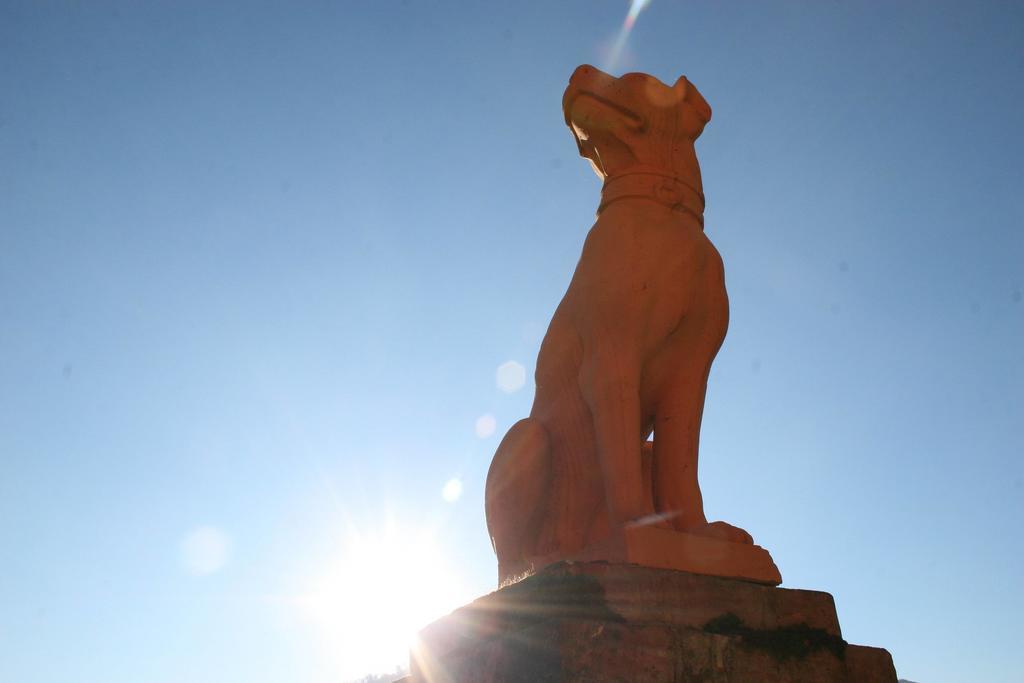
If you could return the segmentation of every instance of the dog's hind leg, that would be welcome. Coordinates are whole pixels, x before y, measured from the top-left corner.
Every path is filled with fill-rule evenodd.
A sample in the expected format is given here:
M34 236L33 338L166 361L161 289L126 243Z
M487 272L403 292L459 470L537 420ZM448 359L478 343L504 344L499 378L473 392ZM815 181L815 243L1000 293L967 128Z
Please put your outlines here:
M546 504L551 482L550 441L546 428L538 420L526 418L513 425L499 445L488 472L485 487L485 513L487 525L499 566L499 581L522 570L521 566L529 556L535 555L540 523Z

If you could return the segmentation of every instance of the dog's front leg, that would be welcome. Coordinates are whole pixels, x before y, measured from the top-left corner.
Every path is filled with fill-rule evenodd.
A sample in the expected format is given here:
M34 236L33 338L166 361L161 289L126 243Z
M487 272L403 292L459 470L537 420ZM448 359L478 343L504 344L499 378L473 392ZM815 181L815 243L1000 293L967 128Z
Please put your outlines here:
M639 361L619 346L605 341L586 355L580 373L581 389L592 415L597 454L604 484L610 526L614 534L630 521L653 513L644 489L642 477L642 462L641 409L639 389Z

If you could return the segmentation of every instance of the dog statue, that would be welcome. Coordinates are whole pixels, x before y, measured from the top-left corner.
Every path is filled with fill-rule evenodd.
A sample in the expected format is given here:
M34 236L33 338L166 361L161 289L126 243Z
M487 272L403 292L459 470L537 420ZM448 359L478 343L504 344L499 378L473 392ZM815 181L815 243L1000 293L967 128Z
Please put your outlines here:
M751 535L723 522L707 523L698 481L698 441L708 374L726 333L729 311L721 257L703 231L704 196L694 143L711 117L711 107L684 76L670 87L648 74L632 73L616 78L586 64L574 71L562 100L565 119L583 155L604 182L596 221L587 236L575 273L541 344L536 366L536 393L530 416L513 425L500 444L489 469L485 493L486 519L503 583L553 561L574 558L588 547L633 527L649 526L751 547Z

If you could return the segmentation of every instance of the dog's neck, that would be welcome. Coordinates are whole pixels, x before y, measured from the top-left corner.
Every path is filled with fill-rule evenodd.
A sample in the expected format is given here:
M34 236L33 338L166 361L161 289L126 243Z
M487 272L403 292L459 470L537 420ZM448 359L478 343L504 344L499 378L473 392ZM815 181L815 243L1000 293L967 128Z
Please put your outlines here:
M626 171L609 177L605 180L601 194L601 201L597 211L598 216L613 203L626 199L654 201L674 211L689 214L696 218L702 228L704 224L703 214L705 202L703 193L689 185L686 181L656 168L635 167Z

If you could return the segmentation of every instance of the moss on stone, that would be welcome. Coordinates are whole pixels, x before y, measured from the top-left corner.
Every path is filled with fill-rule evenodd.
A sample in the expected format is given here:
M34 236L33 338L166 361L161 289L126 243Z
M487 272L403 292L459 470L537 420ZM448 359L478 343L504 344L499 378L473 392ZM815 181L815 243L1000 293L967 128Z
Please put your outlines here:
M703 628L704 632L719 635L738 637L744 645L768 652L779 661L790 659L802 659L817 651L826 650L842 661L845 657L846 642L840 637L831 634L821 629L811 627L804 623L772 629L756 629L746 625L735 614L725 613L709 621Z

